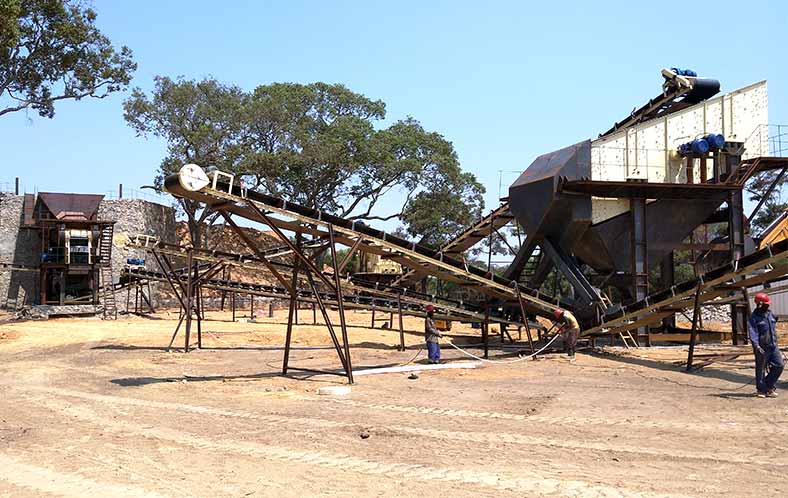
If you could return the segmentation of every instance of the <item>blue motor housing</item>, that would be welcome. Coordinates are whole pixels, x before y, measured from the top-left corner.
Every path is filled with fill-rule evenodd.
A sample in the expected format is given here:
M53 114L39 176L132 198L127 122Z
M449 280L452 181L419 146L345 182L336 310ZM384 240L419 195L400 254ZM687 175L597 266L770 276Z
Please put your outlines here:
M720 149L724 146L725 142L725 137L721 134L709 134L703 137L708 143L710 150L715 151Z
M683 69L675 68L671 68L671 72L672 71L678 75L682 76L693 77L697 77L697 73L695 71L688 69Z
M680 145L678 149L680 154L685 155L699 155L706 154L710 149L710 145L708 141L704 138L699 138L690 142Z

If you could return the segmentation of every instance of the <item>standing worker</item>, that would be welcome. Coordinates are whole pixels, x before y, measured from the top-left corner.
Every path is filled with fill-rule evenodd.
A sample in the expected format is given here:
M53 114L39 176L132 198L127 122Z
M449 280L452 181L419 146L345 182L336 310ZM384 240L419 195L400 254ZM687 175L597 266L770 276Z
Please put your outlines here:
M558 333L562 333L565 351L570 360L574 362L575 356L575 350L580 331L579 323L572 313L558 308L554 310L554 315L557 321L561 322L561 326Z
M436 364L440 363L440 349L439 340L442 336L436 328L434 318L435 307L432 305L427 305L425 309L427 315L425 319L425 339L427 347L429 363L432 364Z
M777 397L776 384L784 368L784 361L778 345L776 330L777 319L769 309L771 303L768 295L764 293L758 293L754 298L756 308L748 321L748 334L755 353L756 371L756 388L758 397ZM764 373L768 366L768 374Z

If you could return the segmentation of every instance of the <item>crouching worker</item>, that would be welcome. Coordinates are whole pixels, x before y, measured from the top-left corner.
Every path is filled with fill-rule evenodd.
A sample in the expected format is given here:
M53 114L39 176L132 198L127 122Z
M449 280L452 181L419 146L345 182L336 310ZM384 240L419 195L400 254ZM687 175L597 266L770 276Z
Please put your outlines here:
M579 336L580 330L579 324L576 318L568 311L560 309L555 309L554 315L560 326L558 333L562 334L566 354L571 360L575 360L575 354L576 344Z
M776 330L776 318L769 308L771 303L768 295L764 293L757 293L754 299L756 307L748 321L748 333L755 354L756 370L756 388L758 397L777 397L776 384L784 368L784 361L778 345Z
M439 340L442 336L436 328L434 318L435 307L432 305L427 305L425 309L427 315L425 321L425 339L427 347L429 363L434 364L440 363L440 349Z

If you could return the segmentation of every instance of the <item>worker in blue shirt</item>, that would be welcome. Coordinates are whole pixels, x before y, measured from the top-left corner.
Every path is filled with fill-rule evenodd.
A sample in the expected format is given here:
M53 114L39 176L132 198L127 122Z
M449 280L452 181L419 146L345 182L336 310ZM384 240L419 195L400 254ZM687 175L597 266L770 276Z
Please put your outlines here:
M436 364L440 363L440 346L439 341L442 336L436 327L434 317L435 307L432 305L427 305L425 311L426 311L425 326L425 339L428 351L429 364Z
M758 397L777 397L776 384L784 368L784 360L778 345L776 330L777 319L769 309L771 303L768 295L764 293L757 293L754 299L756 306L748 322L748 333L755 353L756 367L756 388ZM768 373L765 372L768 366Z

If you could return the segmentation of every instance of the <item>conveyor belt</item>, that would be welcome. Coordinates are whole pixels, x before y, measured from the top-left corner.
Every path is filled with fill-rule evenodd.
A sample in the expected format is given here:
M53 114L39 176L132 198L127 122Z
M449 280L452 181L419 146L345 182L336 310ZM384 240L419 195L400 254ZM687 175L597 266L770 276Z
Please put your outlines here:
M631 112L629 116L614 124L612 128L600 135L600 139L619 130L662 116L674 113L716 95L720 89L720 85L717 80L685 76L677 74L671 70L663 69L662 74L665 80L662 93L649 101L642 107Z
M189 190L183 187L178 175L171 175L165 179L165 189L177 197L187 198L202 203L215 210L219 210L257 222L265 223L277 228L322 237L328 237L328 226L332 227L336 235L336 240L344 245L394 260L407 267L420 267L424 272L439 278L473 288L493 299L515 304L520 296L527 311L546 317L552 317L554 309L558 302L522 285L445 255L436 250L428 248L359 223L253 191L243 191L235 184L231 189L229 184L218 180L218 176L214 177L214 187L208 185L197 190ZM270 216L272 214L287 217L295 221L288 221Z
M380 299L395 301L400 298L405 303L421 307L431 304L460 321L482 321L485 317L484 309L476 304L432 296L409 289L380 286L377 283L342 277L343 292L370 299L375 298L376 304ZM210 263L218 263L258 272L267 272L267 268L257 257L217 251L194 249L173 244L155 242L154 238L132 236L127 246L172 257L185 258L190 250L194 260ZM520 325L503 317L494 309L489 316L490 322ZM282 287L270 287L274 289L268 297L287 298L287 290ZM288 276L292 273L292 266L281 263L275 263L281 274ZM143 275L145 271L141 271L133 275ZM227 282L241 283L233 279ZM261 288L268 288L264 284Z
M248 283L230 279L209 279L200 285L205 288L214 290L227 291L285 300L290 299L290 292L283 287L264 284ZM398 313L398 301L397 296L382 296L366 293L347 293L342 296L345 308L364 309L370 309L374 306L379 311L383 310ZM441 304L436 317L444 319L459 321L479 321L485 318L483 314ZM133 268L125 267L121 273L121 277L167 282L167 277L164 273L140 268ZM424 304L430 302L411 296L401 297L403 315L424 316ZM305 302L316 302L312 290L298 289L299 300ZM323 303L336 306L335 294L329 292L320 292ZM491 315L488 320L495 323L502 323L517 326L522 324ZM185 273L178 273L176 278L170 275L173 280L179 280L185 283L189 279Z
M704 303L720 297L768 282L780 280L788 275L788 239L741 258L738 262L726 264L708 272L702 277L689 280L665 290L648 296L644 299L624 308L620 316L608 319L600 325L583 331L582 336L617 333L659 323L662 319L694 306L694 296L700 286L699 302Z
M512 221L514 217L509 210L509 203L505 201L502 205L475 223L470 227L452 240L441 246L439 253L450 255L454 257L461 256L463 252L472 247ZM409 286L423 278L426 274L417 267L415 268L410 268L399 277L392 282L392 285L399 286Z

